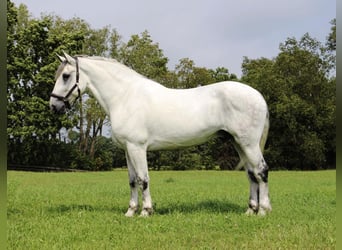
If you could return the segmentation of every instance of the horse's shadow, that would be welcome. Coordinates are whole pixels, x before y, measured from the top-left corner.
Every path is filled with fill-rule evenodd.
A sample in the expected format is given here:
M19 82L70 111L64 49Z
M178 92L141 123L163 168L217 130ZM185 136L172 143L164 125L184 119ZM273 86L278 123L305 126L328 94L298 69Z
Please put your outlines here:
M219 213L235 213L240 214L244 212L245 208L237 204L235 204L225 200L203 200L203 201L184 203L171 204L168 206L163 205L162 207L155 206L155 214L165 215L175 213L184 213L188 214L196 212Z
M58 205L51 207L48 208L48 211L52 213L61 213L59 214L68 213L74 211L90 211L88 212L96 211L100 210L100 207L96 207L92 205L84 204L67 204L69 205L63 204L59 204L61 205Z
M203 201L184 203L178 203L158 206L158 204L154 204L154 214L159 215L166 215L174 213L180 213L189 214L197 212L218 213L233 213L240 214L244 212L245 207L232 203L228 201L214 200L203 200ZM49 207L48 210L51 213L57 213L61 214L76 211L97 212L101 211L108 212L112 212L122 214L127 210L127 207L119 206L107 207L90 205L86 204L70 204L66 205L61 203L60 205Z

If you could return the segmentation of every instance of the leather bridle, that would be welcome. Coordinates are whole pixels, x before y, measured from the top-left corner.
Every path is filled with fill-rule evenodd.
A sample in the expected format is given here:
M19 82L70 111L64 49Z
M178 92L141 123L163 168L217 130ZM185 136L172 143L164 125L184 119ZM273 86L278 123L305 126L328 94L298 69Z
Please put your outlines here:
M61 96L53 93L50 94L50 96L56 98L60 101L64 102L66 108L70 109L71 107L70 103L68 99L75 89L77 88L78 94L78 95L75 100L75 101L79 98L81 97L81 91L78 84L79 84L79 70L78 57L75 57L76 65L76 82L73 86L68 92L65 96Z

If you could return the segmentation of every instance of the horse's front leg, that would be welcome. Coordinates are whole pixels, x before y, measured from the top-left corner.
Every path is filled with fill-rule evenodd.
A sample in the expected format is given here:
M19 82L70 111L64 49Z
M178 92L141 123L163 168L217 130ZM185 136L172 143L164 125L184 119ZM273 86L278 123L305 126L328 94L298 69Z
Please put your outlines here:
M125 216L130 217L134 216L134 215L138 209L138 189L137 176L134 168L130 160L129 156L126 151L126 158L128 170L129 180L129 184L131 192L130 196L131 195L129 203L129 207L125 215Z
M142 190L142 196L143 208L141 212L141 216L148 216L152 214L153 213L152 202L150 193L149 188L149 181L147 177L147 180L143 181L141 186Z
M152 200L150 195L149 182L148 167L147 162L146 149L144 146L138 145L131 143L127 144L127 152L126 154L128 158L135 173L135 184L138 184L141 189L142 193L142 202L143 204L142 209L141 216L149 216L153 211L152 204Z

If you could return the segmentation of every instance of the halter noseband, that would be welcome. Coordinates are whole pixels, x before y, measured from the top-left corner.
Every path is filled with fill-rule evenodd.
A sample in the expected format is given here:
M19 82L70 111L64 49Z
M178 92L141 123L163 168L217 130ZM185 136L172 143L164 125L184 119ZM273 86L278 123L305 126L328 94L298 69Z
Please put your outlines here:
M71 106L69 101L68 99L75 89L77 87L78 95L75 100L75 101L79 98L81 97L81 92L79 86L78 87L79 81L79 70L78 57L75 57L76 65L76 82L73 86L64 97L59 95L57 95L53 93L50 94L50 96L56 98L60 101L64 102L65 105L69 110Z

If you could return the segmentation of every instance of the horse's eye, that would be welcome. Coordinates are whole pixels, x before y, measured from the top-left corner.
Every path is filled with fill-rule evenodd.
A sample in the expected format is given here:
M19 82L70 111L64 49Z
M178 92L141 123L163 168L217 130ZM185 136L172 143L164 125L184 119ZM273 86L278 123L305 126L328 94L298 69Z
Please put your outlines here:
M62 76L64 81L67 81L69 79L70 75L71 74L64 73Z

